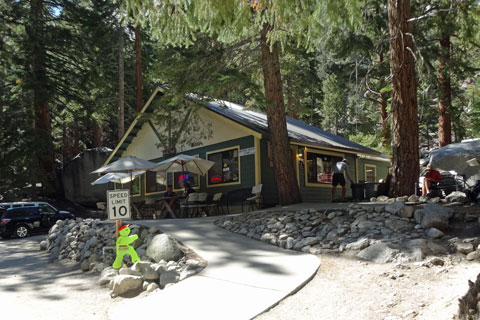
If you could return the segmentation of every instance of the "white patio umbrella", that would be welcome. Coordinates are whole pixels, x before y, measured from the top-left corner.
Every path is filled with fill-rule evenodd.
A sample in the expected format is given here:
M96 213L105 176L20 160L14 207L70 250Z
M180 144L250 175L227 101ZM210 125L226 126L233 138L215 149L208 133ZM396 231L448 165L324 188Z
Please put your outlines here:
M153 162L132 156L128 156L119 159L90 173L125 173L129 174L130 181L134 180L133 179L133 173L136 172L149 170L156 166L157 164ZM133 186L132 182L130 185L130 195L133 200L133 191L132 193ZM134 207L133 201L131 201L132 206Z
M105 184L106 183L112 182L124 184L129 182L138 175L145 173L145 171L137 171L132 173L131 178L128 173L108 173L100 177L91 183L91 185Z
M132 156L129 156L118 159L118 160L96 170L91 173L131 173L137 171L142 171L149 170L156 166L157 164L153 162Z
M178 155L173 157L165 160L157 164L157 166L152 169L152 171L165 172L188 172L195 173L201 175L205 175L215 162L183 154Z

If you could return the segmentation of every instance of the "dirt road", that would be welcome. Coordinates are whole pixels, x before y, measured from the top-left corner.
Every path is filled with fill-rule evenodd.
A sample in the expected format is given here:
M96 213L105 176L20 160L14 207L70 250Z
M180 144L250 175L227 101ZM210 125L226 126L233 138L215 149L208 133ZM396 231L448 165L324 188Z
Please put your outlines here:
M117 302L111 299L107 289L99 287L96 283L98 275L90 275L81 272L78 266L73 264L67 265L55 263L48 263L48 254L44 251L39 251L39 241L46 236L36 236L25 239L0 239L0 301L2 317L19 320L34 319L41 320L46 319L85 320L89 319L98 320L107 320L107 309Z
M477 275L480 271L480 263L463 261L457 262L448 257L442 258L446 261L446 266L432 266L428 267L413 263L398 265L369 263L344 257L324 255L322 259L322 264L315 277L300 291L284 300L278 306L254 319L258 320L281 319L299 319L303 320L318 319L326 320L349 319L368 320L372 319L399 320L413 319L432 320L443 320L452 319L452 315L457 311L459 297L464 295L468 289L467 279L475 280Z

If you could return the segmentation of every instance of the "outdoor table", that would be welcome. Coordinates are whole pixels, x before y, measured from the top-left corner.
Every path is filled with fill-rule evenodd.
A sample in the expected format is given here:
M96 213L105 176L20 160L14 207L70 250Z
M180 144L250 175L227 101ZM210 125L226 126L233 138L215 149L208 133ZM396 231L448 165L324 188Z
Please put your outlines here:
M174 211L171 206L174 202L174 200L176 200L182 198L181 196L175 196L173 197L166 197L156 200L156 201L160 206L161 210L160 214L160 218L163 218L167 215L164 213L169 213L169 215L173 218L177 218L177 217Z

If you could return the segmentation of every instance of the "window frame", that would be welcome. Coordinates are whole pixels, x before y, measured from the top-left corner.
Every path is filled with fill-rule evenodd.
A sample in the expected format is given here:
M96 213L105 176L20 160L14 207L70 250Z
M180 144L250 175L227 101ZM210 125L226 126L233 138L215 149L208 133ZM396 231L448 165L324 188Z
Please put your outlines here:
M364 164L364 181L369 182L378 182L377 180L377 176L376 165L372 164ZM367 178L367 167L368 167L374 170L374 180L376 181L368 181Z
M233 146L221 149L214 150L207 152L206 153L206 159L209 160L208 156L212 154L221 153L226 151L237 150L238 166L238 181L234 182L230 182L214 184L210 184L209 174L207 171L206 178L206 187L209 188L221 187L225 186L236 185L240 185L241 183L241 165L240 146L238 145L234 146Z
M144 185L145 195L153 195L160 194L166 192L168 184L168 174L166 171L165 174L166 182L165 189L163 190L151 192L147 192L147 174L148 170L143 174L144 178ZM160 172L153 171L149 171L157 174Z
M305 186L307 187L326 188L332 188L332 186L331 182L324 182L326 183L318 182L309 182L308 179L308 164L307 153L314 153L321 156L332 156L341 158L340 160L345 158L345 154L328 151L312 148L305 147L303 151L304 171Z

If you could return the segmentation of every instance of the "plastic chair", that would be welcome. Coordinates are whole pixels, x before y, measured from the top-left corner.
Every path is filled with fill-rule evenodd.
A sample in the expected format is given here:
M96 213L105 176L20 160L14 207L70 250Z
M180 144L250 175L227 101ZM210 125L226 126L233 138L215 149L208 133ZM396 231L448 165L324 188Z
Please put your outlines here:
M248 211L253 211L261 208L261 204L262 196L261 194L262 190L262 184L259 184L252 187L252 192L253 196L246 199L248 202L249 200L249 207Z
M187 197L185 203L181 205L182 213L181 212L182 217L188 217L189 215L189 210L190 208L194 209L197 203L198 195L197 193L190 193Z

